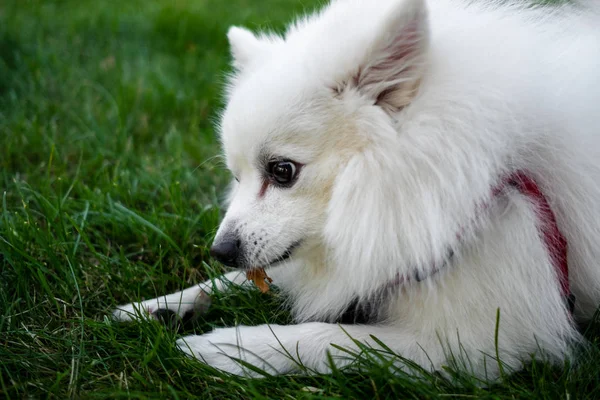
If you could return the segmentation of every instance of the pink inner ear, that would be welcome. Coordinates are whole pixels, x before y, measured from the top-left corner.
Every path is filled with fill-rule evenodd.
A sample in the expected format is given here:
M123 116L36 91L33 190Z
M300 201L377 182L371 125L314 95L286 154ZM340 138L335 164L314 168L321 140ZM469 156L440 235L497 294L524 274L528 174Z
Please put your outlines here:
M367 94L378 104L387 109L399 109L409 104L416 91L420 80L419 65L425 45L426 35L424 27L425 22L418 16L406 24L394 34L390 34L380 48L375 50L366 66L360 68L355 78L357 88Z
M423 38L423 32L421 32L420 25L417 21L409 22L402 31L400 36L395 38L388 47L391 59L398 61L417 55L421 49L421 44L420 42Z
M404 71L412 65L413 59L417 57L421 50L421 42L423 34L418 21L411 21L398 33L393 36L388 44L383 49L379 51L381 55L371 62L366 68L359 71L358 82L358 86L365 86L380 83L385 80L392 81L399 79Z

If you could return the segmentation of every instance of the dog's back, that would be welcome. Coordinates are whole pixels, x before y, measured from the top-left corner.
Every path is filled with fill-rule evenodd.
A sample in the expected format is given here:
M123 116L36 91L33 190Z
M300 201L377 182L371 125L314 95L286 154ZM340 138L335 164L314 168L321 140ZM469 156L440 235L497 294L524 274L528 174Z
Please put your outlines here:
M577 300L577 315L590 318L600 302L600 230L600 74L600 2L592 0L577 4L572 2L559 7L532 7L519 1L512 5L473 1L466 9L462 1L429 1L433 45L439 44L439 64L446 71L456 70L456 79L448 85L457 90L476 86L473 82L481 81L480 88L489 93L475 94L474 99L481 101L480 112L497 112L499 106L504 106L515 119L514 129L528 129L520 134L506 132L521 139L520 150L510 161L514 167L530 170L543 187L569 245L570 281ZM497 102L486 108L485 101ZM511 123L506 123L506 129L511 130Z

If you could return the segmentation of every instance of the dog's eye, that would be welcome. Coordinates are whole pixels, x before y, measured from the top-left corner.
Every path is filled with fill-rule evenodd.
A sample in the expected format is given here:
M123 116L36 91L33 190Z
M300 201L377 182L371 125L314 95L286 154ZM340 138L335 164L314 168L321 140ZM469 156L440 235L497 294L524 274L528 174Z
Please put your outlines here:
M283 185L288 185L293 182L296 176L297 172L297 168L296 164L290 161L278 161L274 162L270 162L268 166L269 174L272 179L277 183Z

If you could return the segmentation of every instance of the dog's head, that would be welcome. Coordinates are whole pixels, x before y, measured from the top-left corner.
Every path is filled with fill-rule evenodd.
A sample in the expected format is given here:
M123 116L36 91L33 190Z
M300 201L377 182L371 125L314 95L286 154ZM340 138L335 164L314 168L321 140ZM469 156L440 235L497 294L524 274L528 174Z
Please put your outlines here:
M344 236L346 249L354 232L344 232L344 219L353 220L373 201L369 179L381 179L376 166L382 161L371 149L376 142L378 146L397 136L395 125L402 116L402 111L416 95L422 75L427 41L426 13L422 0L387 0L379 2L365 1L336 1L318 15L295 24L284 37L263 35L258 36L244 29L232 27L228 34L236 71L229 86L227 105L220 124L221 140L228 167L235 178L230 191L228 210L215 238L211 253L225 264L246 269L269 266L288 258L336 246L336 238ZM357 173L366 161L371 172Z

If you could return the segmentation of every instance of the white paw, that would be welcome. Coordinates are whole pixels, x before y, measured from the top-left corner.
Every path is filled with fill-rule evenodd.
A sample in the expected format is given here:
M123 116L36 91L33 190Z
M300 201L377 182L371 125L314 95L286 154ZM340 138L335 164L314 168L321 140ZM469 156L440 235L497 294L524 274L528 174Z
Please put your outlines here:
M290 338L275 336L273 332L277 333L277 325L261 325L252 327L245 326L217 329L210 333L202 335L192 335L177 340L177 346L186 354L204 363L222 371L237 375L258 378L265 375L247 368L237 361L238 359L252 365L269 374L283 374L293 372L299 365L287 354L282 345L287 348L292 347L292 357L294 345L288 346Z
M142 319L145 318L151 318L151 314L149 312L149 307L141 303L130 303L130 304L118 306L112 313L113 319L123 322Z
M175 315L185 319L206 313L211 303L211 299L209 294L199 286L197 286L180 292L141 302L118 306L113 312L112 316L115 320L123 322L144 319L165 319Z

